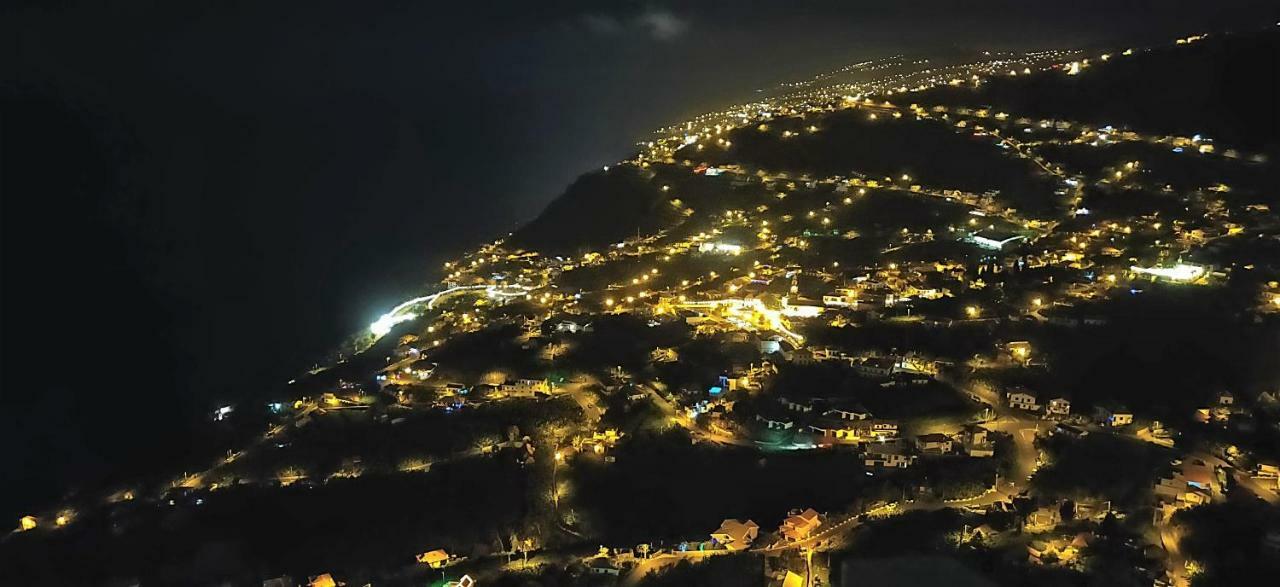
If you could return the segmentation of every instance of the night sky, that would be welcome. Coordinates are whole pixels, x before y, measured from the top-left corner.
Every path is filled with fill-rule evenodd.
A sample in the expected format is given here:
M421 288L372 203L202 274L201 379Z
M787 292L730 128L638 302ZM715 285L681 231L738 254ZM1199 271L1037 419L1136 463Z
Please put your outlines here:
M181 455L196 415L225 401L262 400L348 335L421 286L449 254L506 233L531 217L580 172L627 156L630 145L664 123L751 97L753 90L861 60L901 53L938 54L957 49L1040 49L1125 41L1160 41L1181 33L1262 27L1276 20L1274 1L1024 2L787 2L304 2L42 2L4 9L0 21L6 55L0 74L3 200L3 470L26 483L5 483L0 516L49 502L75 482Z

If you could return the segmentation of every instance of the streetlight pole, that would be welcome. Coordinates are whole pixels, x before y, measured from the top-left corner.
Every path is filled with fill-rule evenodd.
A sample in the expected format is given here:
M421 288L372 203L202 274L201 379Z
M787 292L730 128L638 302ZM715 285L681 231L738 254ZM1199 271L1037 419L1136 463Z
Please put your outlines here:
M557 478L559 462L564 459L562 451L556 450L554 454L553 463L552 491L553 497L553 501L555 513L559 516L558 505L558 483Z

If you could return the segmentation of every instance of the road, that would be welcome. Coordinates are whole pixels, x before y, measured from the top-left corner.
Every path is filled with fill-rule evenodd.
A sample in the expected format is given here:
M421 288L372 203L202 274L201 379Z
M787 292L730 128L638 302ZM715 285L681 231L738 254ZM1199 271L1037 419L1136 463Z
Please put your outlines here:
M648 574L659 570L665 567L673 565L683 560L699 560L720 554L728 554L728 550L713 550L709 551L702 551L676 552L653 556L647 559L641 559L621 580L620 585L624 587L630 587L635 585Z

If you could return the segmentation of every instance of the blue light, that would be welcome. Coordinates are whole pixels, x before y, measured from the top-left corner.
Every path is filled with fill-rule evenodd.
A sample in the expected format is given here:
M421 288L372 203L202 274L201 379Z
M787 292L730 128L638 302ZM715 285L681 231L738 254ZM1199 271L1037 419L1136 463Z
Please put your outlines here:
M719 386L713 386L709 388L709 394L715 396L723 392L723 388Z

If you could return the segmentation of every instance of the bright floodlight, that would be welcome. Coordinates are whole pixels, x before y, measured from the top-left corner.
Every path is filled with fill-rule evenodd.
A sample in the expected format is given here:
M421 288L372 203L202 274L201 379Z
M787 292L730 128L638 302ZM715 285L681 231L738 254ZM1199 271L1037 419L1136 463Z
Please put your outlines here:
M377 320L370 325L370 331L376 336L380 337L386 335L397 324L414 319L418 316L413 313L408 313L396 315L389 313L383 315Z
M1205 267L1198 265L1182 263L1178 263L1171 267L1151 267L1147 268L1134 266L1130 269L1139 274L1145 274L1180 282L1187 282L1196 280L1203 276L1206 272Z

